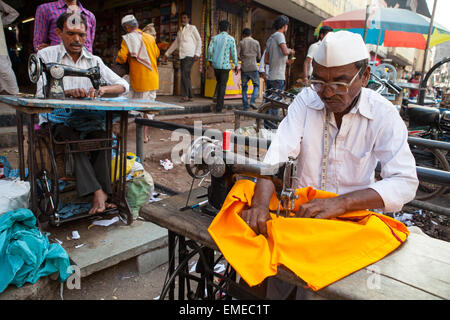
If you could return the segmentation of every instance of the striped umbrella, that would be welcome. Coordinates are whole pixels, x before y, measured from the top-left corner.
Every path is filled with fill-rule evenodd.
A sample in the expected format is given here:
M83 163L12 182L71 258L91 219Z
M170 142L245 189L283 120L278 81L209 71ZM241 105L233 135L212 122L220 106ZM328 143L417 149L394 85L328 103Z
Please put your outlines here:
M368 28L366 36L366 43L371 44L378 44L387 47L403 47L410 48L425 49L429 30L430 19L424 16L405 9L391 8L377 8L369 15L368 22ZM331 26L335 31L342 30L346 30L360 34L363 38L366 19L366 9L347 12L337 16L322 21L316 29L316 36L322 26ZM450 31L438 24L434 22L429 46L432 47L436 45L450 40Z

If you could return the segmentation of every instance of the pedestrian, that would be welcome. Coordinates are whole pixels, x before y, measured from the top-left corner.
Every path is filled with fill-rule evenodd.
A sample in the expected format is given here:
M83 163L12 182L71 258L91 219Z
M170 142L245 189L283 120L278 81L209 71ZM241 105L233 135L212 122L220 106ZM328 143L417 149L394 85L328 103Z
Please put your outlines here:
M144 32L149 34L155 38L156 41L156 37L157 35L156 30L154 26L154 23L151 23L147 25L141 30Z
M56 21L61 14L68 11L81 14L87 21L87 36L85 44L85 47L92 53L95 36L96 22L95 14L83 7L80 1L74 0L61 0L42 4L37 7L35 15L34 30L33 45L35 52L36 52L46 47L56 45L61 43L61 38L57 35L57 31Z
M238 58L241 62L241 77L242 93L243 109L248 111L249 107L247 93L249 79L253 84L253 92L250 101L250 105L253 109L257 109L255 102L258 95L259 87L259 75L257 63L261 58L261 51L259 42L251 37L251 31L248 27L243 30L243 39L239 43L237 48Z
M287 47L285 35L288 29L289 19L285 15L280 15L275 20L273 26L276 31L270 36L266 43L265 64L270 67L266 83L266 89L274 89L285 90L286 70L286 65L289 63L288 56L295 56L295 50ZM278 109L272 109L267 112L272 115L278 115ZM264 123L265 128L270 128L272 127L269 122L265 120Z
M214 112L221 113L224 106L224 98L230 70L231 70L230 57L233 62L235 74L238 74L238 64L236 44L234 38L228 34L228 32L230 25L226 19L219 22L219 34L213 37L212 38L208 48L207 59L211 64L214 69L215 76L217 81L216 88L217 95L215 108Z
M0 24L0 65L2 66L0 69L0 94L9 94L14 95L19 93L19 89L17 84L17 80L13 70L6 42L5 37L3 26L10 24L19 16L19 13L13 8L0 0L0 17L1 15Z
M126 33L122 38L121 48L115 61L120 64L129 63L129 68L130 90L129 97L132 99L141 99L154 101L156 98L156 93L159 88L159 77L157 65L157 60L160 54L160 50L156 44L155 38L148 34L141 31L136 18L132 15L126 15L121 22L122 26ZM148 127L144 127L144 142L149 142L149 137L147 133ZM148 118L148 114L144 113L144 118Z
M201 55L202 47L202 40L196 26L190 24L190 16L184 11L181 15L181 27L178 31L176 39L172 43L166 52L163 58L163 62L167 62L169 56L178 48L179 53L181 74L181 98L180 102L192 101L191 71L194 61L197 61Z
M309 85L309 80L311 76L313 70L312 66L312 62L314 55L314 54L324 38L328 32L333 32L332 28L328 26L324 26L320 28L318 41L314 43L309 47L306 58L304 62L304 80L305 86Z
M265 61L266 50L264 50L264 51L261 58L258 70L260 77L265 81L267 81L268 77L269 69L269 65L266 65L264 61Z
M418 84L419 84L420 80L421 73L419 72L415 72L413 77L409 80L409 83ZM409 98L417 98L418 94L419 94L419 90L417 89L409 89Z

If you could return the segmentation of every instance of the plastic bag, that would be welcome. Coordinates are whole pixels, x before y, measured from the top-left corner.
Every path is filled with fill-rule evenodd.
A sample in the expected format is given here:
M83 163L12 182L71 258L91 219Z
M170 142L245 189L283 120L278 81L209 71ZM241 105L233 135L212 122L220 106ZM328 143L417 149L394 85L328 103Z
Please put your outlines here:
M30 184L28 181L22 181L18 179L14 180L0 179L0 215L1 215L9 211L15 211L22 208L29 208Z
M140 175L127 182L127 200L133 215L133 218L136 219L139 215L139 211L141 207L149 202L149 200L153 193L154 189L154 183L151 175L147 172L143 171Z

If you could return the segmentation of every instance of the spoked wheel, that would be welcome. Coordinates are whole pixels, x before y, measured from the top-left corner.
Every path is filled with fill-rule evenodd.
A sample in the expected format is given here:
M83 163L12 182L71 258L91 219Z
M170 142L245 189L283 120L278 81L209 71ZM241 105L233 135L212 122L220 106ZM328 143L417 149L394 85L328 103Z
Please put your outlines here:
M46 218L50 218L50 223L54 224L53 218L55 213L58 208L59 200L58 175L57 170L57 166L52 146L51 147L50 137L44 132L40 132L36 134L35 140L36 174L36 183L38 187L38 207L40 211Z
M416 146L412 146L411 150L416 160L417 166L446 171L450 171L450 166L448 162L445 157L440 150L434 149L423 148ZM420 181L416 197L417 200L427 200L442 194L446 191L448 187L433 183L430 182Z
M177 267L171 275L168 274L160 296L160 300L174 299L177 300L228 300L232 298L227 293L227 289L230 282L235 282L236 277L236 273L226 262L222 255L214 256L214 250L197 244L189 239L186 243L186 247L190 247L191 251L182 257L180 262Z

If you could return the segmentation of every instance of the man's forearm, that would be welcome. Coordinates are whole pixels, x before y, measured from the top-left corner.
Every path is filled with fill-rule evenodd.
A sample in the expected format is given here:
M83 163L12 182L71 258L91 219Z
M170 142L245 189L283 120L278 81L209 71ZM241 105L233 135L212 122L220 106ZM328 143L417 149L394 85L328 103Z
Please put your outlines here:
M101 87L103 91L103 93L108 94L120 94L124 93L126 89L121 85L119 84L115 85L113 85L105 86Z
M257 180L257 181L251 205L251 207L261 207L268 208L269 206L270 200L275 189L273 182L270 180L261 178Z
M384 202L380 195L373 189L369 188L352 192L337 197L318 199L314 199L300 206L300 207L296 214L297 217L312 218L333 218L341 215L347 212L352 211L370 209L384 208Z
M369 209L374 209L383 208L384 204L383 200L379 194L374 190L370 188L365 189L352 192L339 196L345 204L346 211L362 210Z

